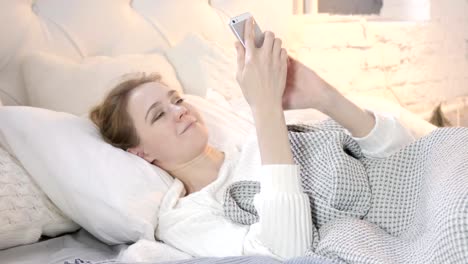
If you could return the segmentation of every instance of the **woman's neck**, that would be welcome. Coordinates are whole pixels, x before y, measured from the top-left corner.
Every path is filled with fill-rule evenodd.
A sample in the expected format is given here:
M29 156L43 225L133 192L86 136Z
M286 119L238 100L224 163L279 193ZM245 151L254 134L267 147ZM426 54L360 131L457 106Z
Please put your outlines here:
M188 162L168 171L172 176L182 181L188 194L195 192L200 190L217 179L221 166L224 161L224 153L208 145L201 154Z

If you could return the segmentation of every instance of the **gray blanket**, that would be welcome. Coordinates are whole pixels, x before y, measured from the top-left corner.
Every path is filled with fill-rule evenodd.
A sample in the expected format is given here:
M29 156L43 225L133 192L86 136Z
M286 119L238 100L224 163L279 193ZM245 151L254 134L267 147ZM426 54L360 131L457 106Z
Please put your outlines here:
M321 258L307 257L301 257L295 258L282 262L270 257L260 256L232 256L230 257L213 257L197 258L185 260L172 261L166 262L158 262L144 263L147 264L282 264L280 263L289 264L334 264L327 260ZM66 264L139 264L137 263L121 262L112 260L95 262L93 261L88 261L80 259L73 259L75 260L63 262Z
M313 245L306 254L310 256L318 255L350 263L467 263L468 259L468 128L441 128L407 146L389 157L381 159L373 159L364 156L358 144L338 124L330 119L314 126L306 125L288 126L290 141L296 163L301 166L301 176L303 189L310 199L315 240ZM244 224L252 224L259 220L253 204L253 196L260 191L260 183L251 181L233 183L227 190L225 198L225 213L232 221Z

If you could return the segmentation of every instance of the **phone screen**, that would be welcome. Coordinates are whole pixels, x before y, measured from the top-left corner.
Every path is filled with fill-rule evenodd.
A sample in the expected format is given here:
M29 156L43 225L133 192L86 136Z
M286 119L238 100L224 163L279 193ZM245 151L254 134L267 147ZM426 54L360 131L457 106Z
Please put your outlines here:
M233 32L240 41L244 47L245 49L244 36L245 22L251 16L249 13L245 13L230 19L230 26ZM256 47L261 47L263 43L264 37L264 35L260 28L259 29L258 23L255 22L255 29L254 27L255 33L255 41Z

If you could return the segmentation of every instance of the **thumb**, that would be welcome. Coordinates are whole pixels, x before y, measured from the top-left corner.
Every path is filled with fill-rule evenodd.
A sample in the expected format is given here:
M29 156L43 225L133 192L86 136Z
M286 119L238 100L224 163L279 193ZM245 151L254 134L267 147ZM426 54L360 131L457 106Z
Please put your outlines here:
M241 43L238 40L236 43L235 41L235 46L237 53L237 69L238 73L242 72L244 67L245 59L245 50Z

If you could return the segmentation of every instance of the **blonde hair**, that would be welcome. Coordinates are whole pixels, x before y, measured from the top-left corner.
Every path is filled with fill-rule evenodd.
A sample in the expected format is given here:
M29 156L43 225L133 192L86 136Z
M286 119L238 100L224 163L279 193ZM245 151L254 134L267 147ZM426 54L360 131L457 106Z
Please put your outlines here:
M98 128L105 141L116 147L126 150L129 148L137 146L140 140L138 136L132 120L127 110L128 98L131 91L141 85L152 82L163 83L161 80L161 76L157 73L148 74L142 73L138 73L136 74L128 75L124 76L124 80L115 86L108 94L101 103L94 107L90 111L89 116L92 121Z

